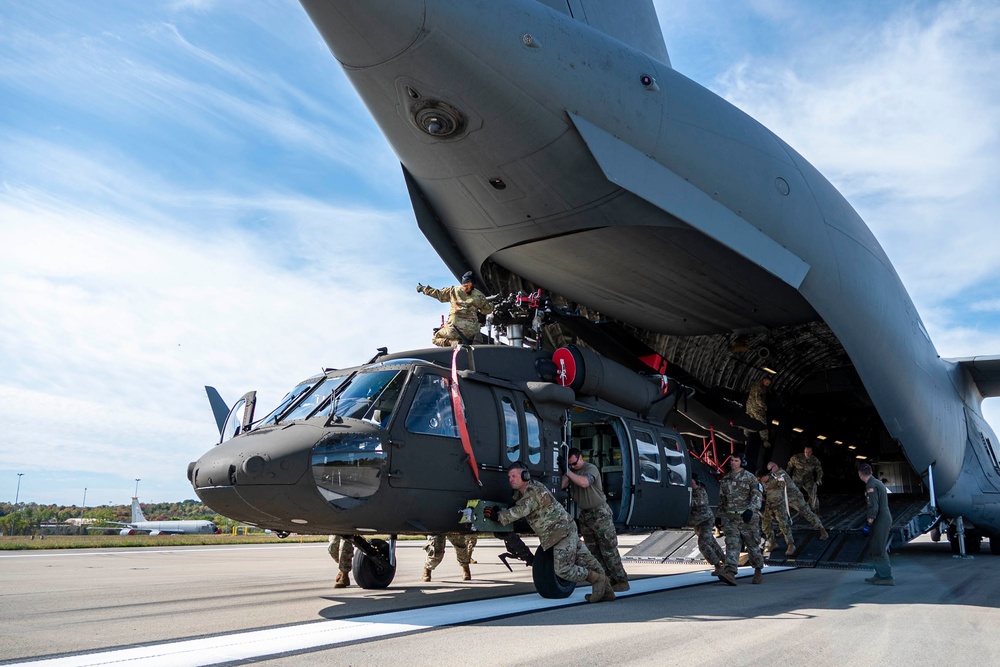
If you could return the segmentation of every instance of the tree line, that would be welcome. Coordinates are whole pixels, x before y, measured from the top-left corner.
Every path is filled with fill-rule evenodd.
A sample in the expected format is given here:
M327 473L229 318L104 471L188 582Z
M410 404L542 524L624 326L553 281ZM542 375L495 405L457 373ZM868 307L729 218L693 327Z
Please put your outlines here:
M39 531L43 524L51 524L65 523L70 519L82 518L91 520L94 526L110 525L114 522L131 522L131 504L123 505L98 506L87 508L59 505L42 505L34 503L21 503L16 506L11 503L0 502L0 530L5 535L24 535ZM194 500L186 500L181 502L167 503L152 503L140 504L146 519L151 521L166 520L210 520L221 526L226 525L227 519L212 510L202 503Z

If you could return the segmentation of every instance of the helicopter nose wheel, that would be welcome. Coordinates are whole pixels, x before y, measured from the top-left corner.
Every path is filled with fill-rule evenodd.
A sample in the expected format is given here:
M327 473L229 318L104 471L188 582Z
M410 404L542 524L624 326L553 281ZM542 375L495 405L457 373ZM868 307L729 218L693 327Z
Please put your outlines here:
M352 572L357 583L362 589L383 589L388 587L394 578L396 571L395 560L391 558L392 552L389 543L381 539L373 539L368 541L358 536L353 537L357 549L352 562ZM368 552L372 552L370 556Z

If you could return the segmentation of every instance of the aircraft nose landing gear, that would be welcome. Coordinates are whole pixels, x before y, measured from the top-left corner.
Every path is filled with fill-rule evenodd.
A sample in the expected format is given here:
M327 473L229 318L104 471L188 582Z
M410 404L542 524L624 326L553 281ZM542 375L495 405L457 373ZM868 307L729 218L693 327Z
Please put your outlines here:
M370 541L358 535L350 537L357 549L352 564L352 572L357 583L362 589L383 589L388 587L394 578L396 570L395 552L396 536L391 536L389 542L377 538Z

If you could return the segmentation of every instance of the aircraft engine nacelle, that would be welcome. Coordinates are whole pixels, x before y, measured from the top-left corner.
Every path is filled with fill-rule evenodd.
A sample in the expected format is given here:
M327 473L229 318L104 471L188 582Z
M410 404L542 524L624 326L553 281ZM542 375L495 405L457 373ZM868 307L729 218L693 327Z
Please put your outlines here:
M151 536L155 536L159 535L161 531L157 530L153 530L149 532L150 537Z
M134 530L130 528L125 528L120 530L119 535L122 536L128 536L135 535L135 530Z
M643 414L647 412L656 399L662 396L662 388L659 383L643 377L621 365L588 350L571 345L557 349L553 355L553 361L558 369L559 384L570 387L578 394L598 397L622 408Z

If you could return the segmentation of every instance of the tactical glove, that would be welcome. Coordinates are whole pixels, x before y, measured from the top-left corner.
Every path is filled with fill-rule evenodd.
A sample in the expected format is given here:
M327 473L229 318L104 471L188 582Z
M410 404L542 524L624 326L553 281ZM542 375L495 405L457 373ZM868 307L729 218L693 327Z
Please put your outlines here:
M422 293L424 291L425 287L424 285L418 283L416 290L418 293Z
M743 512L741 516L744 523L749 523L752 519L753 515L753 511L750 509L748 509Z

